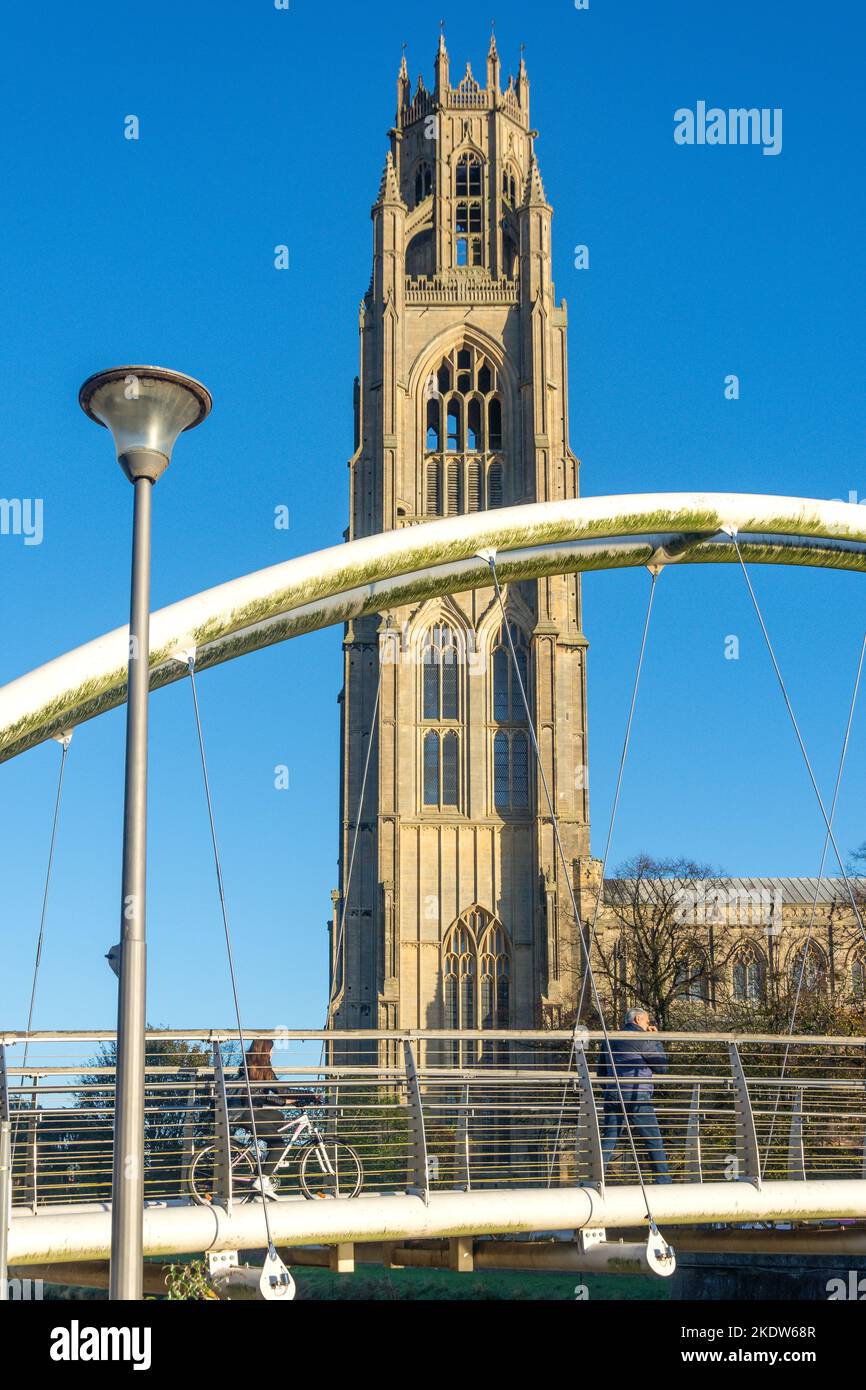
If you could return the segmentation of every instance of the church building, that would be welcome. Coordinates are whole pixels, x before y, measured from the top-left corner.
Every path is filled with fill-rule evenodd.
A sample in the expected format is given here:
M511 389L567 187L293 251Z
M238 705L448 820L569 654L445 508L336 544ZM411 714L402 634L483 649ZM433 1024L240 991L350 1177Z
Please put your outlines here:
M333 1027L343 1028L531 1027L558 1019L575 928L498 602L491 588L349 623L345 632L341 732L341 878L331 928ZM355 451L351 459L349 540L466 512L577 496L579 465L569 446L567 311L556 295L551 272L552 214L536 154L527 69L522 57L517 77L504 80L495 38L491 40L483 82L468 67L454 82L443 36L430 90L420 77L413 90L404 56L397 84L397 112L375 206L372 279L360 307L360 372L355 391ZM589 855L585 730L587 644L581 628L580 578L566 575L509 587L506 609L570 866ZM370 737L373 745L363 806L360 794ZM382 633L390 633L378 701ZM349 884L350 853L360 821L355 867Z

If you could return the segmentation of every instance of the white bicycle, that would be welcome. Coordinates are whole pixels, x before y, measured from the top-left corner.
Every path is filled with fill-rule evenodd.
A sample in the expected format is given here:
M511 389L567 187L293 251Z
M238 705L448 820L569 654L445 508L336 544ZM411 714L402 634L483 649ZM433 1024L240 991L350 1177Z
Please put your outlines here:
M357 1196L363 1186L363 1166L357 1153L349 1144L327 1139L305 1112L278 1130L279 1135L286 1136L285 1146L268 1185L266 1179L266 1195L277 1200L288 1193L287 1173L292 1165L290 1154L296 1147L300 1153L298 1174L301 1191L306 1198L332 1197L351 1198ZM240 1203L261 1198L254 1142L251 1135L245 1142L229 1140L229 1151L233 1195ZM196 1155L190 1167L189 1184L194 1201L203 1205L213 1205L218 1184L218 1148L210 1144Z

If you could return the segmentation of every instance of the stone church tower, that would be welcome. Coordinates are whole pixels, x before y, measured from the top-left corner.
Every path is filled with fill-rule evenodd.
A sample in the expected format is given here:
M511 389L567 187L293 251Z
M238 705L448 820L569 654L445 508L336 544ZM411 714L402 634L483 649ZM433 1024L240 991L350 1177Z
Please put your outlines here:
M345 631L341 727L341 878L331 925L332 1015L335 1028L531 1027L554 1020L573 989L574 923L494 592L484 590L350 623ZM355 451L351 460L350 540L456 513L576 496L579 465L568 444L567 309L556 302L551 270L551 216L535 153L526 65L504 85L495 40L491 41L484 84L467 71L453 86L444 38L440 38L433 89L411 86L404 56L397 84L397 114L373 218L373 273L360 309L360 375L355 387ZM585 767L586 641L582 633L579 577L568 576L511 586L505 600L575 887L590 851ZM369 738L374 740L364 805L358 805ZM352 845L359 817L361 826L351 886L344 906ZM382 644L385 653L379 709L372 729Z

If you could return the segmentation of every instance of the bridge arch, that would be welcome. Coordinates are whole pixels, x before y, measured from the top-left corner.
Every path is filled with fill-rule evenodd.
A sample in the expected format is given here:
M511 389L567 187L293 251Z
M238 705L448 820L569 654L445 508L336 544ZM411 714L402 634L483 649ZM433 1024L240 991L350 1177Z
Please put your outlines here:
M199 671L298 635L406 603L489 586L490 574L485 552L494 551L502 583L559 574L660 564L737 562L738 556L730 534L736 532L743 559L749 563L790 564L866 572L866 509L851 503L744 494L676 493L592 498L533 504L454 517L358 540L253 573L196 595L152 615L149 661L152 690L186 676L185 652L194 647ZM126 701L128 630L125 625L0 688L0 761L4 761Z

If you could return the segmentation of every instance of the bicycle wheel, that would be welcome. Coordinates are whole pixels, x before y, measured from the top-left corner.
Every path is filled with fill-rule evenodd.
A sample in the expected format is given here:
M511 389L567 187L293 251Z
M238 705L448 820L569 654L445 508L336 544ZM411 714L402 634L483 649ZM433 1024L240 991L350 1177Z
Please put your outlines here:
M212 1145L202 1149L195 1157L189 1170L189 1185L194 1201L201 1205L210 1205L214 1203L217 1184L217 1147ZM235 1198L242 1201L247 1199L252 1181L256 1174L255 1161L249 1148L236 1142L230 1142L229 1153L234 1185L238 1184L234 1194Z
M301 1160L299 1173L301 1189L306 1198L331 1197L352 1198L360 1192L363 1181L363 1170L360 1158L354 1149L345 1143L321 1141L306 1148Z

